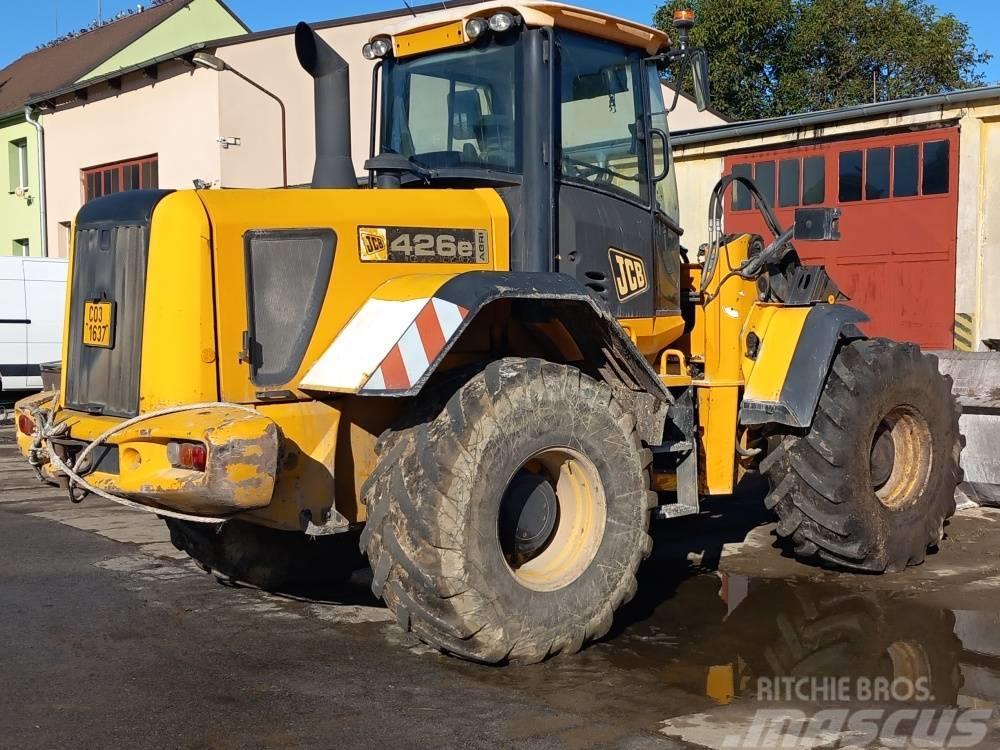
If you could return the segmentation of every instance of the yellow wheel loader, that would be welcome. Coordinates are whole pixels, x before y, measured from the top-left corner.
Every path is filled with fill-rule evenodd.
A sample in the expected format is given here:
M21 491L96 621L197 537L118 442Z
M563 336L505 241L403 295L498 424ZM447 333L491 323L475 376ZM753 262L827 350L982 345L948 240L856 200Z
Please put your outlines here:
M711 239L698 263L683 248L661 75L671 65L693 80L700 107L707 97L705 54L686 44L691 15L678 14L676 44L659 29L551 2L487 3L430 13L374 35L362 52L374 62L371 155L360 183L351 160L348 65L304 23L295 30L298 59L315 81L316 158L312 189L136 191L86 203L75 222L61 389L18 404L18 441L44 480L66 484L74 501L92 493L163 516L179 546L208 568L271 589L299 575L336 575L352 569L341 542L357 537L372 569L372 586L403 626L445 652L484 662L534 662L602 636L636 587L636 570L650 551L649 520L697 513L703 496L730 495L744 471L766 473L780 532L801 557L860 571L897 570L922 560L954 508L961 442L950 384L914 345L867 339L857 327L866 317L848 306L825 270L800 263L792 242L836 237L837 211L811 208L785 230L747 179L774 237L728 236L721 230L722 199L735 178L725 178L712 194Z

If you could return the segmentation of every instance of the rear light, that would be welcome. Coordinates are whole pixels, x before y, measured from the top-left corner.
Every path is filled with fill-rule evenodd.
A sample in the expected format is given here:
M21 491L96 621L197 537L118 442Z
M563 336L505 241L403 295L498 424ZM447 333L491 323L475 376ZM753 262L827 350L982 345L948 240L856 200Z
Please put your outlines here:
M22 434L29 435L33 435L35 431L35 423L27 414L19 414L17 420L18 429Z
M203 443L181 442L170 442L167 446L167 458L173 467L202 471L205 471L207 460L207 448Z

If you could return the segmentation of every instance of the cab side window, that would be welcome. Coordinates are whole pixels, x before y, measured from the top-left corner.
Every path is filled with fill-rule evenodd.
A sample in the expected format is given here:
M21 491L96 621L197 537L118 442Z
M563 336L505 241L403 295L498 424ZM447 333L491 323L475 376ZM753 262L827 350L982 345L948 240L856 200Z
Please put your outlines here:
M650 138L653 164L652 175L661 175L666 166L666 176L655 184L655 196L658 208L675 221L680 223L679 197L671 150L668 142L665 154L663 141L658 138ZM660 130L669 136L668 119L661 80L654 66L648 66L648 77L651 127Z
M642 98L639 54L619 45L562 31L559 35L561 144L560 168L562 179L585 184L625 197L648 201L647 169L644 144L636 137L642 110Z

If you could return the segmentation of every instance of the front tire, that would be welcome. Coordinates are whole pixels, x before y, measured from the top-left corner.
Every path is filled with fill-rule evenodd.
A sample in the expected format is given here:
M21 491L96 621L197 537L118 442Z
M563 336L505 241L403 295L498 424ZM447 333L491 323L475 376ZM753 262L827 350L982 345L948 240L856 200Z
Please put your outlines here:
M657 496L648 490L649 451L643 449L633 416L616 401L610 388L567 366L530 359L506 359L489 364L450 395L443 407L413 425L389 432L380 442L380 462L363 490L370 517L361 538L373 571L373 593L382 597L401 625L443 651L481 662L536 662L558 652L573 652L609 631L614 611L635 593L637 568L652 546L647 524Z
M846 569L870 572L896 571L923 562L927 549L942 540L944 522L955 512L954 490L963 477L959 467L962 441L958 425L960 411L952 395L950 379L939 374L934 357L923 355L916 346L879 339L863 339L843 344L834 359L810 429L771 436L771 451L761 463L761 471L768 476L772 489L765 503L779 515L778 534L791 542L798 557L818 559Z

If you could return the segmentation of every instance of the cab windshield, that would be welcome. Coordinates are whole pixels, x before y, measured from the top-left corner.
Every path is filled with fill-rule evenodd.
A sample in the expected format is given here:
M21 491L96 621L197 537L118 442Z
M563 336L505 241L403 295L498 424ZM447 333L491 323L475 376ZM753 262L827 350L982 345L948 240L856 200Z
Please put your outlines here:
M434 169L468 169L519 172L521 164L520 137L515 127L518 114L519 45L516 40L500 41L417 57L386 61L384 72L382 151L402 154L421 166Z

